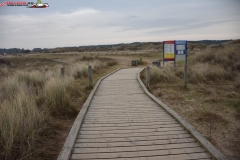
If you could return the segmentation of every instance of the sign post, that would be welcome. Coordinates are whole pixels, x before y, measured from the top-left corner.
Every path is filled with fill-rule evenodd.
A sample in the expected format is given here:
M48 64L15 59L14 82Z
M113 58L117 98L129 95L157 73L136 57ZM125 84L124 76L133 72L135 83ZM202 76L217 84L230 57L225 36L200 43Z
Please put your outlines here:
M88 66L88 73L89 83L89 87L92 87L92 67L90 66Z
M187 52L187 41L183 40L177 40L179 41L175 41L175 55L176 59L175 64L178 59L179 61L183 60L181 61L185 60L184 73L184 87L187 88L187 74L188 76L187 69L187 55L188 57Z

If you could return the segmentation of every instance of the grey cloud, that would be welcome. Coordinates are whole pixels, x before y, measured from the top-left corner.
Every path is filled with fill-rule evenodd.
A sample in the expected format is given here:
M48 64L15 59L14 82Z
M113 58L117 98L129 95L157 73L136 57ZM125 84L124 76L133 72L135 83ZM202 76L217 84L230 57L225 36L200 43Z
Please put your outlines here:
M199 29L212 26L213 25L219 24L219 25L224 23L231 22L240 22L240 20L219 20L217 21L213 21L198 23L183 25L178 27L174 27L168 28L161 30L159 30L148 32L150 34L164 34L178 32L189 30Z

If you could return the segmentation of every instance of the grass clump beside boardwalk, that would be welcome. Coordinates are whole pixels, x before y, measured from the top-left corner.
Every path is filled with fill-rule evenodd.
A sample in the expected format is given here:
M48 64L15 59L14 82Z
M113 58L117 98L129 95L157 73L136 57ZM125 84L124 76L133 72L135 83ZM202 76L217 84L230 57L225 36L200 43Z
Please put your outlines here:
M228 44L221 45L221 48L216 48L208 47L205 49L190 51L195 53L188 56L188 89L184 88L184 62L177 62L177 67L174 67L171 62L166 65L161 69L151 66L150 75L150 90L151 92L188 121L219 149L231 159L235 159L240 157L240 137L239 139L240 129L239 121L240 113L240 60L240 43ZM145 82L145 70L141 75L142 80Z
M68 115L71 113L76 113L76 111L74 107L71 103L71 90L72 92L75 88L74 87L74 80L72 77L68 77L64 78L59 77L55 78L56 77L49 79L43 89L43 97L40 97L40 99L42 99L45 105L48 109L52 115L60 115L60 116L65 114Z
M95 74L97 70L103 69L108 67L107 63L111 61L111 60L106 61L96 61L77 63L69 65L65 67L65 76L62 76L60 72L60 67L53 67L42 70L37 70L30 72L22 70L18 70L4 79L3 78L0 87L0 159L55 159L60 149L56 154L56 151L52 153L53 150L59 147L52 142L56 141L56 134L62 134L57 132L59 130L63 131L63 124L70 119L74 118L77 114L81 106L87 97L90 90L86 90L87 82L87 69L88 65L91 65ZM81 76L76 76L78 74Z

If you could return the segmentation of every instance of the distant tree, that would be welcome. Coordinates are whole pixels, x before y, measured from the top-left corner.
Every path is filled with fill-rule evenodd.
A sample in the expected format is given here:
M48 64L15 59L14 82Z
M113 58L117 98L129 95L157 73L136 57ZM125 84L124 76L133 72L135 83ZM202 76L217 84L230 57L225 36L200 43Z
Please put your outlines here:
M31 51L27 49L28 50L24 50L23 53L30 53Z

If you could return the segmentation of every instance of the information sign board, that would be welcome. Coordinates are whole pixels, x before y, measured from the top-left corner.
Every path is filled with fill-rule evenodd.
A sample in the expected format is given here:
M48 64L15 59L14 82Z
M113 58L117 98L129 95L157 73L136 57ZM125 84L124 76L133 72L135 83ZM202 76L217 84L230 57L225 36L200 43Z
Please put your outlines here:
M175 54L180 55L186 55L187 53L187 41L179 40L177 41L175 41L175 45L176 51L175 49Z
M175 41L164 41L163 44L163 60L166 61L175 61Z
M175 43L175 64L176 66L176 62L180 61L184 61L186 60L187 52L187 41L181 40L176 40Z

